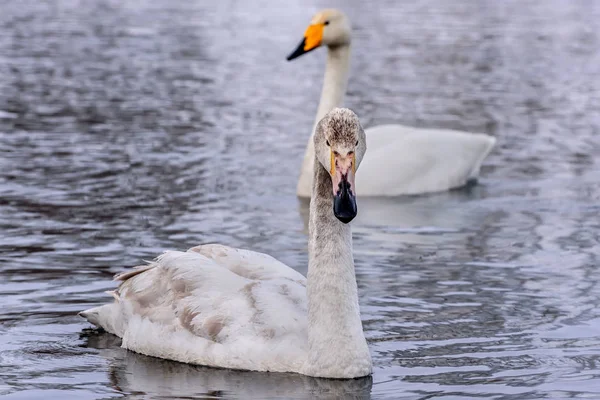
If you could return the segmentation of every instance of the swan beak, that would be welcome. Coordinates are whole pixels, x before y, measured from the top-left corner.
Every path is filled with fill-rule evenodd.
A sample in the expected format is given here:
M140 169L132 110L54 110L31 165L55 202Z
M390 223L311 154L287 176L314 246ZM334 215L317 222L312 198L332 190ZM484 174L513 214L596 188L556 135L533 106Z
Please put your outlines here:
M319 47L321 44L323 36L323 30L325 25L321 23L309 25L305 33L303 39L298 46L287 58L288 62Z
M344 223L349 223L357 214L357 210L355 186L355 154L351 153L344 157L331 151L331 171L334 199L333 207L336 218Z

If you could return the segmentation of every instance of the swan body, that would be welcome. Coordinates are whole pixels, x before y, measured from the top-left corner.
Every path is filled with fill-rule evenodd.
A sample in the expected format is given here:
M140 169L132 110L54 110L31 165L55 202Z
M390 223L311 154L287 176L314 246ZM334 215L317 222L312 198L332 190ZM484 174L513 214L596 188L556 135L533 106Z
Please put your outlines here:
M313 201L311 205L308 278L268 255L216 244L198 246L185 251L167 251L152 262L115 276L121 283L117 290L110 292L115 302L84 311L79 314L93 324L122 338L122 347L143 354L188 363L216 367L257 371L294 372L312 376L334 378L354 378L370 375L372 370L370 354L362 330L352 252L352 240L349 222L356 214L353 174L365 153L364 133L354 113L346 109L336 109L325 117L315 138L318 143L317 157L321 165L315 169Z
M493 143L488 136L448 130L420 129L397 125L383 125L366 129L371 149L363 161L361 172L357 177L357 195L388 196L409 195L436 192L463 186L471 179L476 179L482 162L490 150ZM387 155L391 150L395 153L394 158Z
M363 161L361 173L357 178L357 191L360 196L386 196L411 195L444 191L463 186L468 182L477 178L482 163L496 143L495 138L486 134L462 132L457 130L415 128L396 124L374 126L365 130L369 140L369 153ZM351 32L348 18L340 10L328 9L315 14L300 45L287 59L292 60L323 45L329 46L323 87L316 118L317 122L330 110L342 104L347 85L350 59L350 42ZM310 198L314 152L313 141L309 139L297 188L297 196Z

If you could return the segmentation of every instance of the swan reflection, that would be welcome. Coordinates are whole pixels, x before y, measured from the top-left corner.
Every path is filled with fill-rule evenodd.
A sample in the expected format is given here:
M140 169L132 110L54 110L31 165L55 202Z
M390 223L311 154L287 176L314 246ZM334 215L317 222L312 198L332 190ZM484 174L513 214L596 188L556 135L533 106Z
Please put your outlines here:
M211 368L186 364L145 356L128 351L119 347L122 340L111 334L94 330L84 330L85 347L100 349L100 355L108 361L108 371L109 379L114 389L127 394L129 398L149 399L156 398L222 398L255 399L281 398L292 399L369 399L372 386L372 377L348 380L319 379L297 374L271 373L264 373Z

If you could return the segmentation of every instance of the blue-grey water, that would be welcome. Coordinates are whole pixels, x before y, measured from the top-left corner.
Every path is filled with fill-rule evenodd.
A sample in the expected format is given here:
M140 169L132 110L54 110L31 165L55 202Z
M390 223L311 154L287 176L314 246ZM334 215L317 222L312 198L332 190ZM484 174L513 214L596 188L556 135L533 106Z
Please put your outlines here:
M0 7L0 396L7 399L91 399L100 398L173 399L357 398L362 399L508 399L600 398L600 2L567 0L508 0L324 1L52 0L6 0ZM112 275L168 249L185 249L200 243L215 242L267 252L305 273L307 204L295 198L296 178L319 98L325 52L321 49L287 64L284 57L295 47L315 10L341 6L352 19L354 30L351 80L346 104L357 112L365 126L390 122L486 132L499 140L485 164L479 185L439 195L384 199L359 199L359 215L354 224L354 244L362 318L375 365L372 379L333 382L294 375L240 372L196 367L142 356L120 349L118 338L94 330L75 313L112 299L102 292L113 288Z

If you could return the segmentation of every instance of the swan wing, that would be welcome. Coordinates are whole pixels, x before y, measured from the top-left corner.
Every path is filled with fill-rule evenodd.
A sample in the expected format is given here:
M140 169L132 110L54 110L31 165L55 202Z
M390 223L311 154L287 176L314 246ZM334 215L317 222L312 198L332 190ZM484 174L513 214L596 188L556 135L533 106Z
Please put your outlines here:
M448 130L413 128L400 125L383 125L370 128L366 130L368 150L360 166L360 172L356 177L358 195L379 196L390 196L436 192L443 191L465 185L469 180L477 177L482 162L495 144L495 138L487 135Z
M190 252L196 252L205 256L215 261L220 265L241 276L250 279L266 280L276 278L283 278L292 280L306 287L306 279L303 275L271 256L266 254L244 249L239 249L217 244L206 244L194 247L188 250Z
M115 302L85 311L80 314L94 324L123 338L122 347L147 355L201 365L264 371L298 371L305 360L307 348L307 313L306 290L303 282L290 278L289 267L269 257L260 257L259 253L238 253L238 268L231 268L235 263L231 247L227 248L231 256L208 257L197 251L168 251L148 265L115 277L123 281L116 291L112 292ZM264 271L256 266L261 258L273 264L269 273L255 274L250 278L243 275L248 271ZM243 269L244 259L253 267ZM276 276L274 268L283 274ZM234 270L244 271L239 275Z

